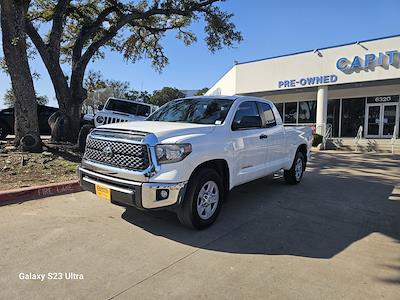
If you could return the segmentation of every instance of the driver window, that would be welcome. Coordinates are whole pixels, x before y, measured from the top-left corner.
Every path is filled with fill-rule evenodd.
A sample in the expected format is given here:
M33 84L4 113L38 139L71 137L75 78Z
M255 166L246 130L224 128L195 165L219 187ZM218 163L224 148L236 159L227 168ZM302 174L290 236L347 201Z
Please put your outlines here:
M258 109L256 103L251 101L247 101L240 104L237 110L234 118L233 123L240 123L241 119L245 116L249 116L260 117Z

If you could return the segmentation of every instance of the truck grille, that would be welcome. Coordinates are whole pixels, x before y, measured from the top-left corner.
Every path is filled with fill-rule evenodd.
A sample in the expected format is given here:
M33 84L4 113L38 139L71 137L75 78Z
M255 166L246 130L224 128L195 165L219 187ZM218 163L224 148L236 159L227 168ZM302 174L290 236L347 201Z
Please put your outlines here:
M84 158L91 161L115 167L133 170L145 170L149 165L148 147L144 145L97 139L89 137L86 146Z
M105 124L118 123L123 122L128 122L128 120L118 118L114 117L110 117L106 116L104 118L104 122L103 124Z

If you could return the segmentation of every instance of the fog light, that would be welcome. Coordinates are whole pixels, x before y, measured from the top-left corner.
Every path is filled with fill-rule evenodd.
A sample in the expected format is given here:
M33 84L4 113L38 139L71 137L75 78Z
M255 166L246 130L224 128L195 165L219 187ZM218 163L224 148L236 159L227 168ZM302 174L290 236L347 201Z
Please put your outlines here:
M165 189L158 189L156 195L157 193L156 198L157 198L156 200L158 201L167 199L169 196L169 190Z

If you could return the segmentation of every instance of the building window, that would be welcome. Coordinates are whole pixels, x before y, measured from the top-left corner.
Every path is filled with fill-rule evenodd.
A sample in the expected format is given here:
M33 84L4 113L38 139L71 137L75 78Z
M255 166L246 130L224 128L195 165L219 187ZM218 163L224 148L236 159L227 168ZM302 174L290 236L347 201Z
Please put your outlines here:
M300 101L299 104L298 123L315 123L316 121L316 101Z
M297 122L297 102L288 102L290 103L285 103L285 113L284 120L285 124L296 124Z
M357 134L359 126L363 125L365 117L365 98L356 98L352 99L342 99L342 108L341 131L341 137L355 137Z
M327 117L327 123L332 125L332 136L335 137L339 137L339 126L340 106L340 99L330 99L328 100Z
M283 110L284 104L282 103L275 103L275 105L281 117L282 120L283 118L284 113Z

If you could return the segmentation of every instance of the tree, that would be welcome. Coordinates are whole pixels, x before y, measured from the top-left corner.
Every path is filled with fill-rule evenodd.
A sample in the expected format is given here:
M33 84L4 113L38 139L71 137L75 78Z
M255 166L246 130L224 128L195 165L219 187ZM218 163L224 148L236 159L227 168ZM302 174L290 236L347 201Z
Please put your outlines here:
M99 94L100 91L106 88L106 82L103 78L101 72L99 72L89 71L89 73L84 82L84 86L87 91L87 97L84 101L83 106L83 110L87 113L91 112L94 113L96 108L98 107L98 105L105 103L101 101L101 98Z
M4 96L3 102L5 106L10 107L14 107L16 100L16 98L12 88L11 88L7 90ZM38 105L44 105L48 104L48 97L44 95L41 95L37 96L36 94L36 101Z
M125 81L111 80L107 80L106 83L106 87L112 91L112 97L120 98L124 98L126 93L128 93L130 86L129 82Z
M170 101L178 98L182 98L186 95L178 89L170 87L164 87L160 90L154 91L153 95L149 98L149 103L159 106L161 106Z
M29 1L23 0L0 0L2 37L2 43L7 70L10 76L14 95L15 95L15 145L20 147L24 150L37 151L41 150L41 142L39 133L36 98L33 81L28 62L27 48L25 26L26 17L29 5Z
M195 96L202 96L210 89L206 87L201 89L195 93Z
M149 92L145 91L139 91L141 92L134 90L129 90L129 91L125 93L124 98L131 100L142 102L146 102L146 103L150 101L151 95Z
M87 91L87 97L83 104L83 109L86 113L90 112L94 113L99 105L103 105L109 97L122 98L127 98L126 95L129 94L130 83L125 81L111 80L105 80L100 72L96 72L90 71L84 82L84 86Z
M168 62L162 44L162 40L167 31L176 31L176 37L188 45L197 41L197 37L189 28L192 23L201 19L205 21L206 42L211 52L241 41L242 37L231 21L232 14L227 13L214 4L220 0L153 0L129 1L107 0L82 0L78 1L64 0L36 0L31 8L26 24L27 32L38 51L47 69L53 84L60 109L52 135L54 140L64 140L75 142L78 134L80 115L82 104L88 95L83 83L86 69L90 61L104 57L103 49L107 48L122 53L125 60L133 62L143 58L150 59L155 69L160 71ZM61 65L65 62L69 64L70 75L66 76ZM44 32L46 28L50 28L48 32ZM68 128L64 130L59 127Z

